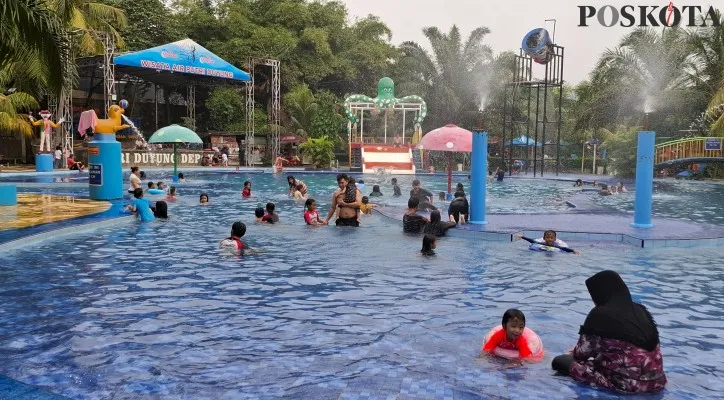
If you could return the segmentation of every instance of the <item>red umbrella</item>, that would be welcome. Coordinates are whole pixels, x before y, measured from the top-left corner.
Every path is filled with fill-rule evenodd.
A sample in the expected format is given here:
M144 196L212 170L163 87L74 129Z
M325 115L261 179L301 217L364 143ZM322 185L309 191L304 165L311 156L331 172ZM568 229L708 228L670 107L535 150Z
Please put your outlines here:
M445 126L431 131L424 135L417 147L418 149L451 152L472 152L472 132L452 124L449 124ZM452 185L452 154L448 154L448 193L451 193Z

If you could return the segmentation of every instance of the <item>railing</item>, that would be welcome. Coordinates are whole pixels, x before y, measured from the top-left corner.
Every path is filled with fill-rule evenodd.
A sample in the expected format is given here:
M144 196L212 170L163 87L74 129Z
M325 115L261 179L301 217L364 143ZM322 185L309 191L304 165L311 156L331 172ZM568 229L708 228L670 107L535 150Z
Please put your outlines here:
M655 164L665 163L682 159L699 158L712 158L723 157L722 146L722 138L701 137L683 139L662 143L655 146Z

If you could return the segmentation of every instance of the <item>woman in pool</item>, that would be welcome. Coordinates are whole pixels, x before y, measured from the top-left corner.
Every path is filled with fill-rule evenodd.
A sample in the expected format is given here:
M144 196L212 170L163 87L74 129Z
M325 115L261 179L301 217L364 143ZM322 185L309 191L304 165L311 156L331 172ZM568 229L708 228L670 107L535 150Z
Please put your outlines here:
M560 373L571 376L574 380L601 388L626 394L639 393L653 393L662 390L667 382L663 367L663 360L660 348L659 334L654 319L643 305L633 302L629 289L618 273L608 270L597 273L585 281L586 285L595 306L589 313L579 331L579 340L572 353L555 357L552 363L553 369Z
M451 202L448 208L449 221L461 224L465 224L468 218L469 210L469 205L464 193L461 191L457 191L454 196L454 198Z
M361 194L354 184L350 182L350 178L344 174L336 175L339 188L332 196L330 207L325 223L327 225L336 212L338 217L335 223L338 226L352 226L359 227L358 214L358 209L361 204Z
M373 185L373 189L369 196L370 197L382 197L383 195L383 194L380 190L380 186L378 185Z
M200 196L200 204L204 205L209 204L209 197L206 193L202 193Z
M424 256L434 256L436 247L436 237L433 235L427 234L423 237L421 253Z
M290 196L294 196L294 192L297 191L297 185L302 185L302 190L299 191L303 194L301 195L306 195L307 193L307 186L303 181L295 179L292 175L288 175L290 176L287 176L287 180L289 187L289 194Z
M435 211L430 212L430 222L424 226L424 234L431 234L437 237L445 236L447 230L457 225L455 222L445 222L441 221L441 213L437 210L433 210Z

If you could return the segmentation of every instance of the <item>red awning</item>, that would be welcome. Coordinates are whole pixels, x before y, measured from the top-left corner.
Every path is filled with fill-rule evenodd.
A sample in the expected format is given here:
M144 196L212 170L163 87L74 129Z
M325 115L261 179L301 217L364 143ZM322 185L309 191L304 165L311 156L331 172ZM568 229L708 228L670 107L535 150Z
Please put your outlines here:
M289 135L287 136L281 136L279 140L280 143L301 143L306 141L306 139L299 137L295 135Z

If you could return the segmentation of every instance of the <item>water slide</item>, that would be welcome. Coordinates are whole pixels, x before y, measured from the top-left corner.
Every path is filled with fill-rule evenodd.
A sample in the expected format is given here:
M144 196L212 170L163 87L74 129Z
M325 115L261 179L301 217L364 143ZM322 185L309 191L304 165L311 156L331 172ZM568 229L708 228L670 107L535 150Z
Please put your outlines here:
M412 152L408 146L394 147L392 145L374 144L366 144L361 146L362 168L364 173L375 173L382 169L389 173L400 174L415 174L415 167Z

